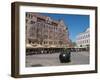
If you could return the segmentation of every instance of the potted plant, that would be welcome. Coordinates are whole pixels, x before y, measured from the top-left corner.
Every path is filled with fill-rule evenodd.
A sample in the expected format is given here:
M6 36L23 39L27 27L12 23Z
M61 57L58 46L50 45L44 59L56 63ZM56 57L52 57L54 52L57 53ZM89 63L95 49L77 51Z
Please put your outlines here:
M66 63L72 61L70 60L71 54L71 53L67 48L63 48L65 49L60 53L59 58L60 62L62 63Z

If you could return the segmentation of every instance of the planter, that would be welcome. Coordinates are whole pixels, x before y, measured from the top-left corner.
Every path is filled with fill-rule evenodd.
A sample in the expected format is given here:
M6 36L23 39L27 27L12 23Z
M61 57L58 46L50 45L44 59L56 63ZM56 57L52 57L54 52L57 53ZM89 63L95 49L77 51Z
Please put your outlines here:
M63 63L67 63L71 61L71 59L70 61L71 53L66 51L67 52L64 52L60 53L59 58L60 62Z

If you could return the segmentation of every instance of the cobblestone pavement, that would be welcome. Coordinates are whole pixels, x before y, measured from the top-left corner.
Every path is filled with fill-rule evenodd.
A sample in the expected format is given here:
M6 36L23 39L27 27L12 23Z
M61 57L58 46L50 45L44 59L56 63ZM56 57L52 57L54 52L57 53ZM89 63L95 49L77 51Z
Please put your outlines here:
M61 53L47 54L43 54L31 55L27 55L26 58L26 67L31 67L44 66L53 66L66 65L72 65L85 64L89 64L89 52L71 52L71 62L67 63L60 63L59 58L59 54Z

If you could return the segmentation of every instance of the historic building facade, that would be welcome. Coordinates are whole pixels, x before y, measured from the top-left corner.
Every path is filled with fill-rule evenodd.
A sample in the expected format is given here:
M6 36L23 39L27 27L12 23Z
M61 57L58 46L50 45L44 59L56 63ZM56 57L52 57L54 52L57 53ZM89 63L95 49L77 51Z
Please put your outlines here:
M60 48L65 47L69 47L70 44L69 35L68 29L66 25L65 25L63 20L59 20L59 21L54 20L51 18L50 17L35 13L30 12L26 12L26 44L31 44L33 47L37 46L49 48L47 47L56 47Z
M84 31L86 32L83 32L78 35L77 34L76 41L77 47L81 47L86 48L90 46L90 29L88 28Z

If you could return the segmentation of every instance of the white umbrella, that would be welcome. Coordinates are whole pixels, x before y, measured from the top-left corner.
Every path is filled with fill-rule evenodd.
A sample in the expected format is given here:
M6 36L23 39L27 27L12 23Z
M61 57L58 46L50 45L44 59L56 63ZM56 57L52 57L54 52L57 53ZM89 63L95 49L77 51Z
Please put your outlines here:
M26 44L26 48L32 48L34 47L30 44Z
M35 47L40 48L42 48L45 47L39 44Z
M50 47L55 48L56 46L55 45L51 45Z

